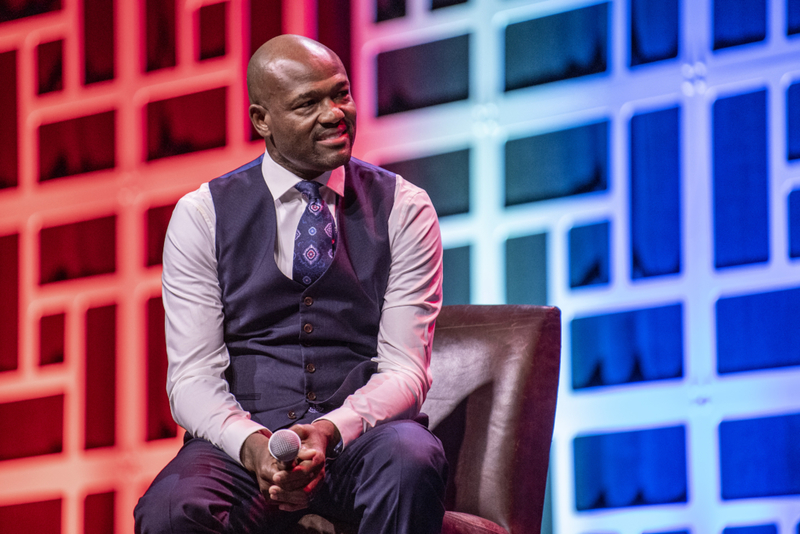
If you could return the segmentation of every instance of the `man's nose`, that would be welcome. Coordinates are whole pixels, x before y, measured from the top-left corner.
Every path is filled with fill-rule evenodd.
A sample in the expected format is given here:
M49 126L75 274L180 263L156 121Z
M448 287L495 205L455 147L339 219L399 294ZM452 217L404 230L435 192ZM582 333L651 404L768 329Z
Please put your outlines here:
M320 122L325 123L338 123L344 118L345 114L335 102L329 101L325 106L323 113L320 116Z

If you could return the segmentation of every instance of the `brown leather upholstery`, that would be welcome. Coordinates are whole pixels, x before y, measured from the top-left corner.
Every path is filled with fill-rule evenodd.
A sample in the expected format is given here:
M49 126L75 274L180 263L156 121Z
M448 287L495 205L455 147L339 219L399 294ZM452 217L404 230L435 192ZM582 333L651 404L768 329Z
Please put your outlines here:
M504 305L492 306L461 305L444 307L437 321L431 367L434 382L422 409L430 418L430 428L442 440L450 465L445 518L442 534L525 534L539 532L540 528L556 403L560 358L560 312L557 308L540 306ZM306 516L302 532L337 533L344 532L315 516Z

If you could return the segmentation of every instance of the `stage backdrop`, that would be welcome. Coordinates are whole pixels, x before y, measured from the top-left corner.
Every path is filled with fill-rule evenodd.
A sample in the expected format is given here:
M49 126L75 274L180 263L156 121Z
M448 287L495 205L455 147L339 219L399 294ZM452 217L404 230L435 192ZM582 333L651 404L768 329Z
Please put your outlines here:
M165 361L160 284L160 248L172 207L182 194L256 156L263 150L248 124L243 74L248 55L267 38L285 31L316 37L338 52L351 72L359 113L356 155L395 170L428 190L440 216L445 247L445 302L555 304L563 310L563 361L545 532L589 534L794 534L800 532L800 65L800 0L131 0L0 0L0 533L131 533L133 504L179 446L182 433L172 422L164 389Z

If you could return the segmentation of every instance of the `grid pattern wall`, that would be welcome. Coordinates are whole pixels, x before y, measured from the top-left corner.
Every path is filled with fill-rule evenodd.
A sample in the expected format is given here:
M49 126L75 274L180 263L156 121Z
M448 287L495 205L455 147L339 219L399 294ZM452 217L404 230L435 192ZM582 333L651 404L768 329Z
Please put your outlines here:
M183 193L261 152L246 119L242 66L255 46L281 31L320 37L350 66L360 112L357 156L395 169L428 190L440 215L445 243L446 303L551 303L563 308L564 343L561 387L552 461L552 523L545 528L564 533L796 533L800 519L800 396L800 340L794 319L800 309L800 79L800 3L796 0L353 0L352 5L338 0L1 0L0 16L0 377L0 532L131 532L131 507L158 470L170 459L181 442L164 397L163 313L159 299L161 242L172 205Z
M0 9L0 345L0 533L132 533L134 504L158 471L175 455L183 435L171 418L165 390L166 364L163 311L160 295L161 252L166 227L176 200L203 182L247 162L263 151L263 140L255 141L248 119L243 71L253 49L281 31L318 37L350 63L350 5L329 0L1 0Z
M355 0L353 34L360 115L358 149L370 160L391 168L428 190L440 215L445 247L445 303L550 303L563 309L562 377L551 465L551 515L542 532L577 533L796 533L800 527L800 329L796 326L800 303L800 7L798 0Z

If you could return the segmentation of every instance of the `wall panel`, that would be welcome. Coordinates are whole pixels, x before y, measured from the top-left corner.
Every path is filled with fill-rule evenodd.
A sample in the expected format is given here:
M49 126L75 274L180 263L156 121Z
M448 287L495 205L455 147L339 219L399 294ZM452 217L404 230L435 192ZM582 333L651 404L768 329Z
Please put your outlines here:
M354 67L362 104L357 147L368 161L412 162L470 147L469 182L449 198L469 192L469 209L439 213L445 252L446 297L477 303L547 303L562 308L562 372L550 472L552 498L542 531L567 534L798 533L800 501L789 481L795 472L792 417L800 411L796 309L800 300L800 136L799 3L795 0L472 0L460 2L357 0L354 4ZM468 96L439 105L379 112L387 82L379 58L461 35L470 35ZM440 170L423 184L434 197L462 171L455 163L451 174ZM426 93L426 76L404 75L405 86ZM745 492L752 484L772 489L726 499L722 490ZM745 445L732 432L742 420L749 437Z
M172 420L165 391L166 355L160 282L163 239L176 200L203 183L252 159L263 151L263 142L251 141L244 73L251 52L298 17L310 17L305 26L316 29L315 10L301 11L299 3L276 0L127 1L115 0L18 0L0 3L0 116L0 358L0 533L132 533L132 510L141 493L180 447L183 432ZM326 29L343 47L349 47L349 30Z
M561 386L553 448L550 527L554 532L797 534L800 504L794 478L799 368L794 326L800 283L800 136L799 3L794 0L436 0L352 0L348 15L330 0L177 0L170 2L103 0L19 0L0 4L0 263L0 416L21 431L22 446L0 436L0 532L131 532L133 506L143 490L180 445L182 433L167 417L159 307L161 242L170 211L181 195L261 153L249 122L243 74L248 57L261 43L282 31L309 31L348 57L360 114L356 156L400 170L428 190L440 214L445 250L445 303L545 302L561 307L564 332ZM25 417L43 403L46 417ZM629 460L637 472L632 478L621 467Z

